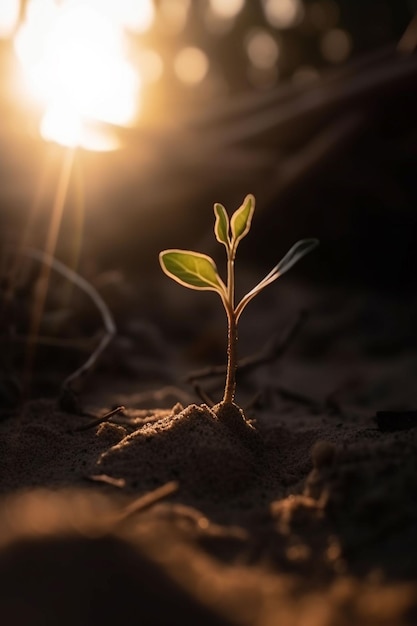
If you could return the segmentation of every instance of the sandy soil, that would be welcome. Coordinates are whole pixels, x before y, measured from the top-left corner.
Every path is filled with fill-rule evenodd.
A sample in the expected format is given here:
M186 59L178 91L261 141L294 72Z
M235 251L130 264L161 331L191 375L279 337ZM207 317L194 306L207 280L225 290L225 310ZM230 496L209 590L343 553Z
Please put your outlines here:
M248 421L226 422L215 408L200 402L189 386L178 383L180 370L199 353L202 362L212 348L218 319L207 314L200 333L191 331L187 352L181 354L158 334L149 322L135 327L136 337L148 338L139 361L133 347L126 348L127 326L109 353L107 367L98 371L85 397L86 407L97 417L121 402L127 408L98 425L91 416L62 412L55 398L35 399L3 412L0 424L0 621L6 625L184 624L276 626L413 625L417 624L417 454L415 415L388 414L385 422L376 420L377 411L417 408L414 324L417 308L415 300L350 293L307 292L287 284L280 293L288 296L277 317L273 297L241 326L246 349L256 351L267 324L285 336L284 324L293 318L301 300L311 313L285 354L253 368L239 379L239 399ZM112 372L108 363L119 364L122 348L131 368L130 375ZM174 308L167 334L175 327L181 345L182 318ZM215 397L219 386L203 378L206 389ZM132 370L141 382L132 384Z

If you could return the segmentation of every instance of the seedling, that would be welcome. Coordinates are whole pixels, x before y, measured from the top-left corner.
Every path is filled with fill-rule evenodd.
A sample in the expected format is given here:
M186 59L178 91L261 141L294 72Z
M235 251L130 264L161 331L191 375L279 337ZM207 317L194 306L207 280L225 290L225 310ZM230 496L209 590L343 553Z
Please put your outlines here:
M318 239L303 239L294 244L283 258L253 289L243 296L239 303L235 307L235 281L234 266L237 247L240 242L249 232L255 207L255 197L249 193L245 198L241 206L235 211L230 220L224 206L218 203L214 204L215 221L214 232L217 240L225 246L227 255L227 279L225 284L218 272L215 262L212 258L204 254L187 250L173 249L162 251L159 256L160 263L163 271L171 278L182 285L192 289L201 290L210 290L218 293L223 303L227 315L228 325L227 368L223 404L228 405L233 403L236 385L237 351L237 334L238 322L243 311L251 300L266 287L287 271L299 260L318 245Z

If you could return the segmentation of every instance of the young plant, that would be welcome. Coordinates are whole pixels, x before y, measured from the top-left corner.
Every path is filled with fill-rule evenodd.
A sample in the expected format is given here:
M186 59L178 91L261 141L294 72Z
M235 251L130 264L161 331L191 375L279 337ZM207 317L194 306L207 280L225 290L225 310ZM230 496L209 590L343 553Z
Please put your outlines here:
M162 251L159 255L159 260L163 271L171 278L180 284L189 288L199 290L210 290L218 293L223 303L226 312L228 323L228 336L226 381L223 399L223 405L232 404L234 400L236 381L237 355L237 331L239 318L250 301L267 286L287 271L299 260L318 245L318 239L303 239L294 244L283 258L266 276L235 305L235 281L234 266L237 247L240 242L249 232L255 207L255 197L249 193L245 198L241 206L235 211L230 220L224 206L218 203L214 204L215 221L214 232L217 240L225 246L227 255L227 279L225 284L218 272L216 265L212 258L204 254L187 250L171 249Z

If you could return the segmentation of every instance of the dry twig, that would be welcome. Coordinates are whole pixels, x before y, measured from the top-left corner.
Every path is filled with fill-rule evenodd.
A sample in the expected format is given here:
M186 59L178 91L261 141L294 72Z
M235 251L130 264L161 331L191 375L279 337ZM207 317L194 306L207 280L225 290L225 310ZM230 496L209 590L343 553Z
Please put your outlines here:
M264 347L259 351L253 354L243 358L238 361L238 373L246 372L259 366L277 359L283 355L289 347L298 333L305 321L307 316L307 311L302 310L298 315L295 321L287 331L283 337L276 335L266 343ZM226 365L218 365L194 371L187 375L186 382L193 383L199 379L225 375ZM200 394L199 388L195 387L198 393Z
M87 424L78 427L70 430L70 433L86 431L108 421L113 417L126 409L124 406L120 406L100 417L95 419Z
M149 508L159 501L176 492L179 488L179 483L176 481L171 481L143 495L131 503L124 509L120 515L120 521L124 521L128 517Z
M27 248L22 252L27 256L47 265L71 282L89 296L99 311L102 317L105 333L88 359L74 372L65 379L62 386L63 390L72 390L74 383L81 380L94 367L100 356L116 333L116 326L112 314L103 299L94 287L85 279L76 272L55 258L40 250L32 248Z
M196 393L205 404L211 408L215 405L215 403L208 393L197 383L194 383L193 386Z

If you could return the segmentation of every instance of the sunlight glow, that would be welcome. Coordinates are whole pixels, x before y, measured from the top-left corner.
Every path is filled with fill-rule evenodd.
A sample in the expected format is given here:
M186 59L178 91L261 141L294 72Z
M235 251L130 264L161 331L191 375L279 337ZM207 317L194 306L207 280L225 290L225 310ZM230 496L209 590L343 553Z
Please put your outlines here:
M19 14L20 4L19 0L1 0L0 7L0 38L7 38L12 35L14 29L17 23L18 18Z
M185 28L190 10L190 0L160 0L158 15L158 25L166 32L173 35L178 34Z
M99 151L112 151L122 146L116 135L110 128L106 129L94 126L93 122L81 117L72 107L67 105L65 101L61 102L58 101L49 105L41 121L41 134L44 139L52 141L68 147L75 147L79 146L88 150Z
M143 82L150 83L157 82L162 76L164 69L164 64L162 58L155 50L148 48L143 48L138 56L138 64Z
M89 4L97 10L106 14L110 20L122 27L135 32L140 33L147 31L153 24L155 16L155 8L152 0L89 0Z
M89 149L114 149L114 141L109 141L107 148L104 135L94 148L90 132L88 142L83 136L89 126L89 120L124 126L132 123L137 113L140 82L138 74L128 60L124 30L128 13L126 9L134 3L118 0L99 2L95 0L69 0L59 3L52 0L31 0L28 8L27 19L14 38L15 49L22 66L25 80L29 93L46 109L41 124L41 133L44 138L69 146L89 144ZM120 6L119 20L108 10L111 4L114 12ZM138 28L138 20L133 22L133 28ZM147 3L135 3L145 7Z

